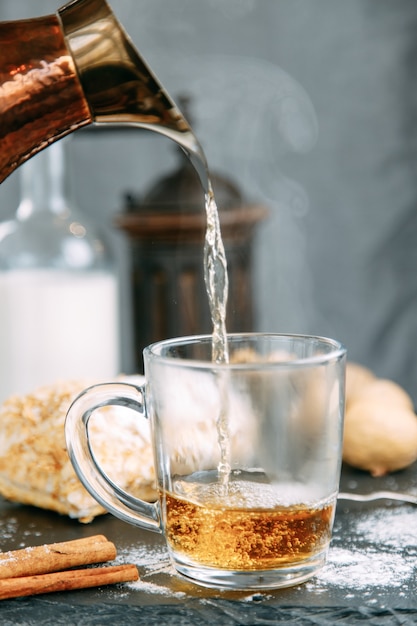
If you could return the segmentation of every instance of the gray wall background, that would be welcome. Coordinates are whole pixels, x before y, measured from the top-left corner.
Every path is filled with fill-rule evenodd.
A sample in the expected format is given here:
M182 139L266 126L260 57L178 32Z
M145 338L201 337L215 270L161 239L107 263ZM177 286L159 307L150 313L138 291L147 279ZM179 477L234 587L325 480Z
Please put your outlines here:
M350 359L366 364L379 374L401 382L417 401L417 178L416 174L417 122L417 2L411 0L191 0L111 0L111 6L143 56L174 98L183 93L191 94L195 130L206 152L210 167L234 178L249 199L268 205L271 218L257 231L255 259L257 330L312 332L337 337L347 345ZM112 228L113 216L121 210L123 193L130 188L140 193L173 166L176 154L169 142L153 134L91 136L79 133L73 136L73 178L76 201L88 215L97 218L111 234L121 276L125 276L128 260L124 237ZM0 20L17 19L56 12L58 0L0 0ZM0 188L0 219L11 217L18 203L18 173L14 173ZM124 370L129 371L129 306L126 284L124 288Z

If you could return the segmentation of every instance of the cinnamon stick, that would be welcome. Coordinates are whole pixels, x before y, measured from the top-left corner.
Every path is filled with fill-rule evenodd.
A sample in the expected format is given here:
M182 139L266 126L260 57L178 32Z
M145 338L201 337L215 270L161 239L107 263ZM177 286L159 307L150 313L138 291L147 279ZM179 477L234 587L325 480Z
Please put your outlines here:
M39 594L95 587L124 582L135 581L139 579L138 571L136 566L131 564L124 565L83 569L51 573L34 576L25 576L0 580L0 600Z
M103 562L114 559L117 553L115 546L102 535L95 535L87 538L32 547L6 552L0 554L0 579L11 578L22 576L30 576L60 571L73 567Z

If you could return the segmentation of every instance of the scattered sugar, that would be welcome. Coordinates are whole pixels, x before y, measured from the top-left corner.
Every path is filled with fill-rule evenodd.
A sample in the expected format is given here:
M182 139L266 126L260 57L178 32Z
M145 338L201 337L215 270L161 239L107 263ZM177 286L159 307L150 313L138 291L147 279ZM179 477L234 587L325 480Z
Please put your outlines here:
M138 581L126 583L123 588L150 594L154 594L174 598L182 598L186 597L186 593L173 590L170 584L172 579L176 575L169 558L167 550L164 546L160 546L151 548L145 545L138 545L121 548L115 561L126 563L127 562L136 564L139 568L140 578ZM153 582L147 579L160 574L165 575L163 579L167 581L167 585Z
M399 590L415 584L417 569L416 559L417 551L417 510L407 507L399 507L387 508L383 507L369 513L358 513L352 524L349 534L345 538L339 535L330 549L326 565L307 585L308 589L316 592L331 587L338 587L353 591L379 590L395 588Z
M15 549L27 547L25 539L29 539L29 544L32 537L39 537L43 534L40 530L35 528L35 525L29 524L28 528L22 531L19 526L17 518L13 517L8 517L10 518L0 520L0 551L4 551L9 550L10 540L16 539L16 535L23 538Z
M327 564L316 577L315 584L330 586L353 589L365 589L369 587L400 587L412 577L416 560L404 559L403 554L397 554L378 552L371 550L362 551L339 548L333 548L329 553Z
M38 537L42 536L43 533L40 531L30 530L26 530L22 533L24 537Z
M135 545L119 548L116 562L124 563L129 561L144 569L147 575L158 573L171 573L172 569L167 551L167 549L163 546L150 547L146 545L138 544L140 545Z
M5 541L13 538L17 531L17 518L11 517L6 520L0 520L0 545Z
M358 520L355 530L357 534L362 536L366 541L379 544L383 546L389 546L400 550L407 546L409 548L417 548L417 515L416 510L402 507L401 508L389 510L383 509L379 509L373 515Z
M186 592L174 591L168 587L149 582L145 582L142 580L137 580L139 581L128 583L127 582L126 587L133 590L140 591L144 593L154 594L166 596L173 598L183 598L187 596Z

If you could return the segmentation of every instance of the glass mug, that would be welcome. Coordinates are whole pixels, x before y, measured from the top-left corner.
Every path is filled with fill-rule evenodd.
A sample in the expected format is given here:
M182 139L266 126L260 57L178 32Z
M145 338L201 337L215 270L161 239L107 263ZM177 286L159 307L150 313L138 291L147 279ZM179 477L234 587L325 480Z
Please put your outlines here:
M88 388L77 397L69 409L65 426L68 451L77 475L92 496L114 515L132 524L164 534L173 566L177 572L202 585L235 589L264 589L290 586L307 580L324 565L331 537L341 468L346 350L335 340L311 336L251 333L228 335L229 363L217 364L211 360L212 336L199 336L157 342L144 350L145 384L136 386L129 383L105 383ZM89 441L88 422L94 411L109 404L128 407L149 418L159 498L156 502L144 502L120 489L98 465Z

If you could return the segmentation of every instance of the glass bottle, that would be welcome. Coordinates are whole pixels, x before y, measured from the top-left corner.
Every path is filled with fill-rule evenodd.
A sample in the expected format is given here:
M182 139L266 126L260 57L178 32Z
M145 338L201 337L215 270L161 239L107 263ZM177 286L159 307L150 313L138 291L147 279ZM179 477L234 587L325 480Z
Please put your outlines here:
M66 379L109 380L119 372L119 312L117 279L108 250L94 230L69 202L66 189L67 169L65 158L67 140L61 140L51 145L33 157L20 168L21 186L21 198L14 220L0 224L0 403L10 395L29 393L39 386Z

